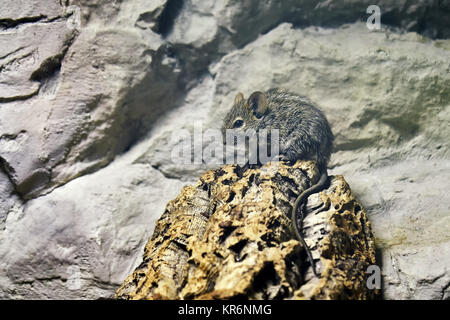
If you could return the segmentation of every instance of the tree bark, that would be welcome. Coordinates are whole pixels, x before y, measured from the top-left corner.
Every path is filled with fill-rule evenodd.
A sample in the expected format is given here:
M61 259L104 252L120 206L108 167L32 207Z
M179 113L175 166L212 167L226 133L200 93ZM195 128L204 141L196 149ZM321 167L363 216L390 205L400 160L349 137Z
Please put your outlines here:
M294 201L301 192L318 181L320 175L314 162L298 162L291 166L283 163L270 163L258 168L242 168L232 165L227 165L218 170L208 171L202 175L196 185L185 187L177 198L169 202L164 213L158 221L153 235L146 245L142 262L117 291L116 298L123 299L223 299L238 298L261 299L370 299L378 293L367 288L367 268L375 263L375 252L374 241L367 215L356 199L342 176L331 176L329 188L307 198L302 228L304 238L314 258L319 277L315 277L300 242L295 239L290 213Z

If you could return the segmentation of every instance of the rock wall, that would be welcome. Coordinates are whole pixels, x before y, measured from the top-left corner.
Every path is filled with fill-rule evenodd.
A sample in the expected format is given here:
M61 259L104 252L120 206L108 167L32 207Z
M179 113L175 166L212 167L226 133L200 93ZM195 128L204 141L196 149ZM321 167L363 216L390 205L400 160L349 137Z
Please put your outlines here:
M450 202L447 192L449 186L450 54L449 30L450 6L449 1L377 1L381 11L382 30L370 31L366 26L368 1L218 1L171 0L87 1L32 0L25 2L3 0L0 16L0 298L90 298L111 297L128 274L139 264L143 248L167 202L175 197L184 185L195 181L208 166L172 164L170 155L177 142L171 139L172 133L202 123L203 128L217 128L238 90L245 94L278 86L306 95L319 104L327 116L336 136L336 144L330 165L330 174L343 174L369 215L383 271L383 294L386 299L449 299L450 223Z

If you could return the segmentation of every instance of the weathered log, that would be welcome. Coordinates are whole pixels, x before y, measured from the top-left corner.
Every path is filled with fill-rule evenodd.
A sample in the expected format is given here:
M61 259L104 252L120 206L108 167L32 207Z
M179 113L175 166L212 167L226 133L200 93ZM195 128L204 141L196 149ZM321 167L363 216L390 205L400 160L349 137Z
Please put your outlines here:
M146 245L142 262L117 291L116 298L123 299L227 299L232 298L267 299L369 299L374 297L374 292L366 288L367 266L375 264L374 240L366 214L342 176L331 176L329 188L308 198L302 229L306 242L311 250L320 278L315 277L301 245L295 238L290 216L290 211L297 195L319 179L319 173L314 162L298 162L292 166L282 163L270 163L256 169L252 168L242 169L232 165L227 165L218 170L208 171L202 175L196 185L185 187L177 198L169 202L164 213L158 221L153 235Z

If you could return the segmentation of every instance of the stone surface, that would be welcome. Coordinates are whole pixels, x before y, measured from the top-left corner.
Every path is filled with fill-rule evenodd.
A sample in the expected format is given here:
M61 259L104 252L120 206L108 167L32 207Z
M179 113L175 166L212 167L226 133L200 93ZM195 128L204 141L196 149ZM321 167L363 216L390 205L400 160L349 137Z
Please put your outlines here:
M52 299L91 299L111 297L123 280L135 267L139 259L135 253L139 252L152 232L156 220L165 207L166 201L159 194L152 191L156 188L163 194L174 197L181 186L178 180L168 181L157 171L146 165L134 165L125 157L94 174L81 177L55 190L51 194L28 201L26 205L11 208L0 236L0 274L0 297L18 299L29 298Z
M79 9L80 25L73 28L65 15L51 22L40 21L15 28L8 28L1 34L4 52L0 53L4 58L0 96L2 103L1 154L5 167L19 194L26 199L34 197L85 173L94 171L111 162L114 156L125 150L147 131L158 116L173 107L177 94L177 71L163 61L166 53L159 35L150 30L135 27L130 18L138 19L136 13L138 2L123 5L123 11L114 10L114 4L109 12L104 12L100 17L85 17L84 10ZM160 108L154 108L155 101L165 106ZM19 121L24 118L28 121Z
M185 183L193 183L205 170L214 166L179 164L168 160L176 143L171 134L181 129L193 130L197 121L205 129L219 127L237 91L246 93L278 86L309 96L325 111L336 137L336 148L330 164L330 174L343 174L369 215L373 228L384 277L384 297L388 299L440 299L449 297L449 242L448 233L450 209L448 190L450 97L449 86L449 25L450 5L448 1L380 1L382 30L370 31L365 26L369 1L313 1L309 0L271 1L181 1L173 0L143 1L69 0L14 1L4 0L0 12L0 295L4 298L87 298L110 297L138 261L153 224L168 201L174 197ZM61 249L50 249L56 242L84 253L81 260ZM119 233L125 250L108 250L109 246ZM150 183L130 183L139 175ZM92 197L94 190L114 194L114 199L99 193ZM101 245L77 239L97 239L99 234ZM156 210L146 210L146 198ZM82 275L83 285L77 284L77 274ZM129 208L120 207L129 200Z
M23 1L19 2L14 0L4 0L2 3L2 9L0 12L0 23L7 26L16 25L22 23L32 22L36 19L53 19L62 15L65 7L61 6L61 1L57 0L33 1Z
M352 193L342 176L330 177L330 187L307 201L302 231L313 256L319 276L315 277L301 245L295 238L289 213L297 196L304 190L318 181L320 174L313 162L298 162L291 166L281 163L269 163L260 168L243 170L231 165L204 173L195 185L185 187L175 200L169 202L145 248L143 261L125 281L115 296L121 299L230 299L243 297L257 299L374 299L375 291L367 288L367 269L376 262L374 240L366 214Z

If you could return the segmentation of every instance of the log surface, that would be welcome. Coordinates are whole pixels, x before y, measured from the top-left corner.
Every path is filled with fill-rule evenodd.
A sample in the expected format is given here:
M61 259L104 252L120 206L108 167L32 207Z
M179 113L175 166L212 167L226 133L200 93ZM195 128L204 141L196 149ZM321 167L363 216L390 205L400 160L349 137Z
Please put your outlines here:
M318 181L320 175L314 163L299 161L292 166L282 163L269 163L260 168L244 170L233 165L227 165L217 170L210 170L202 175L196 185L185 187L177 198L169 202L164 213L158 221L153 235L145 247L143 261L116 292L117 299L223 299L238 298L261 299L373 299L376 293L366 287L367 267L376 263L374 241L367 215L356 199L342 176L331 176L329 188L311 196L307 200L302 232L314 258L320 277L315 277L301 245L295 238L289 212L297 196L304 190Z

